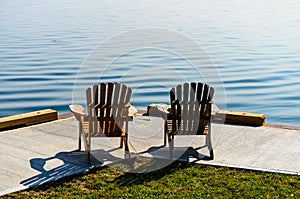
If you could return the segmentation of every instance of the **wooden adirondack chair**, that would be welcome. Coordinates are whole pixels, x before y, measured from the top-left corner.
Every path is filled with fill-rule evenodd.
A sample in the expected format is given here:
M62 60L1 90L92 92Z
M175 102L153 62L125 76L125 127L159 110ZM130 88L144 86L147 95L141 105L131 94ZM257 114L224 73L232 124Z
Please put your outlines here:
M91 138L94 137L104 136L111 137L120 137L120 148L123 148L123 143L125 146L125 150L129 155L128 138L128 122L131 118L129 117L130 99L132 93L132 89L123 84L109 82L111 83L101 83L100 85L96 84L91 88L86 89L87 111L85 111L81 105L70 105L69 107L72 112L79 123L79 150L81 150L81 136L83 139L86 154L87 162L90 163L91 142Z
M170 145L171 154L174 147L174 135L206 135L206 142L205 146L200 147L196 149L199 149L207 146L209 150L211 160L214 156L211 138L211 120L212 100L214 93L214 88L206 84L193 82L191 83L186 83L178 85L170 90L171 112L171 118L167 119L165 125L165 134L164 145L166 145L166 139L168 139L169 147Z

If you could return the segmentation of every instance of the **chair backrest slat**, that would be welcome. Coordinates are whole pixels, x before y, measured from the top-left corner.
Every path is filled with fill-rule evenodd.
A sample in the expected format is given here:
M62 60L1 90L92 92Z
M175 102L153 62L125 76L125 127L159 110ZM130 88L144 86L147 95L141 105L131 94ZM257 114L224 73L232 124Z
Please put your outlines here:
M201 107L200 115L201 117L204 113L204 111L206 107L205 107L207 103L205 102L207 102L208 92L209 87L206 83L204 86L202 98L200 105Z
M92 122L93 122L93 134L97 135L98 133L99 135L98 123L97 118L99 114L99 109L97 108L96 107L94 112L95 116ZM98 91L98 85L96 84L94 85L93 86L93 95L94 105L98 105L98 96L99 98Z
M128 104L130 101L130 100L132 93L132 89L129 87L127 87L127 90L124 102L124 104Z
M118 83L117 82L114 86L114 89L112 99L113 97L112 104L111 113L113 118L116 117L118 109L114 106L118 105L119 101L121 85ZM109 131L108 133L116 131L117 126L116 125L115 121L113 120L110 121L110 126Z
M172 88L170 91L170 97L171 105L172 121L172 129L176 129L176 116L177 114L175 113L176 109L177 104L176 106L175 101L175 88Z
M94 103L95 105L99 103L99 98L98 89L99 89L97 84L96 83L93 87L93 97Z
M92 92L90 86L86 91L86 98L87 110L88 114L90 112L89 107L90 109L89 105L92 103L92 99L91 95L92 97Z
M187 109L188 112L187 117L187 129L185 129L189 132L193 132L195 128L194 119L194 112L197 111L198 103L197 104L196 91L196 84L195 82L191 82L189 86L191 87L187 88L187 92L189 93L189 97L188 102L189 105Z
M98 104L102 105L106 104L105 98L106 96L106 84L105 83L101 83L100 86L100 103Z
M176 90L177 94L176 92L177 96L175 95L177 98L178 102L180 102L182 101L182 85L177 85ZM181 108L180 103L178 103L177 102L175 111L177 111L177 113L175 114L180 115L181 115ZM177 129L180 128L181 120L181 118L179 117L177 117L176 127Z
M197 92L196 91L196 84L197 83L193 82L189 85L191 86L190 91L190 101L194 102L195 101Z
M125 103L125 99L127 90L127 86L125 85L121 85L120 95L119 99L119 103L117 104L124 105Z
M99 110L100 111L96 110L99 114L96 116L100 117L104 117L105 115L105 111L102 109L100 107L104 105L105 103L106 89L106 85L105 83L101 83L100 85L101 86L97 85L99 87L101 87L97 89L97 96L98 94L99 91L100 96L96 98L98 99L99 98L100 99L99 103ZM102 121L98 124L100 125L99 132L100 133L102 134L102 130L105 126L105 122Z
M208 100L211 101L212 101L214 94L214 88L212 87L210 87L209 95Z
M121 85L120 88L120 93L118 97L118 106L115 107L116 111L114 117L116 118L120 118L125 115L122 113L125 111L123 111L124 109L123 108L125 104L124 101L126 96L127 86L125 85ZM116 129L121 129L123 124L123 122L124 121L116 119L115 124L114 131L116 131Z
M107 85L107 93L103 93L104 95L105 97L106 95L106 100L105 105L109 106L112 105L113 92L114 88L114 84L111 82L110 82L106 85L105 83L101 83L104 84L106 87ZM105 117L110 117L112 116L111 109L111 108L107 108L105 111ZM106 122L106 124L105 122L104 132L102 133L109 132L110 128L110 122Z
M184 83L183 85L183 89L182 94L183 94L181 104L182 104L181 107L181 115L185 117L186 118L182 118L181 116L181 129L186 131L187 129L188 131L188 119L189 113L188 115L189 109L190 104L188 103L189 101L190 90L189 89L189 85L188 83Z
M197 99L200 104L202 96L203 84L200 82L199 82L197 88Z
M92 102L92 89L89 87L86 91L86 95L87 111L88 115L92 116L90 117L89 118L89 124L88 129L89 127L89 132L93 132L93 121L92 121L94 112L90 106Z

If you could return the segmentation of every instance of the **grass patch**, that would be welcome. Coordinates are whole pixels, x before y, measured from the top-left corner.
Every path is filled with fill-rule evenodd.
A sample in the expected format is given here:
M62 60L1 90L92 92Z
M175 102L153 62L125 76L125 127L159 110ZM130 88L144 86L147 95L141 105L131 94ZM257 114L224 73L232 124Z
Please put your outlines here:
M92 170L87 173L62 179L58 181L35 187L27 190L14 193L4 196L4 198L97 198L195 198L292 198L300 198L300 176L236 169L232 169L224 167L215 167L177 161L162 169L152 172L140 173L146 171L149 166L158 165L165 160L144 158L140 158L130 162L123 162L117 163L109 167L104 167ZM133 173L125 172L133 169L138 173Z

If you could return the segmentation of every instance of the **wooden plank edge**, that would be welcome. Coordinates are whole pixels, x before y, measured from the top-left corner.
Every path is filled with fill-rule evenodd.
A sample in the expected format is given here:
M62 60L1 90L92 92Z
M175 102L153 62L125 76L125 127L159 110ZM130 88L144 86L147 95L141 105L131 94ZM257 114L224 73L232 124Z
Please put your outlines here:
M58 119L58 112L54 110L50 109L46 109L42 110L16 115L9 116L1 118L0 119L0 131L7 130L15 129L16 128L29 126L42 123L47 122L53 121Z
M266 124L266 118L264 114L253 113L245 112L237 112L220 110L218 111L217 111L214 117L214 121L224 121L225 123L232 124L242 125L251 126L265 126Z

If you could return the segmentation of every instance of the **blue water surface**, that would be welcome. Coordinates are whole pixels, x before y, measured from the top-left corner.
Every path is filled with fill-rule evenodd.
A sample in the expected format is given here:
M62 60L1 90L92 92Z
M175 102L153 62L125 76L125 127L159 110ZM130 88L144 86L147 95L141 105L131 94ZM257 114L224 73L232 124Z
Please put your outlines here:
M118 0L90 0L86 1L74 0L67 0L39 1L35 0L21 1L10 1L0 0L0 117L48 108L57 109L61 114L68 112L68 104L72 103L73 90L78 71L90 53L102 42L109 39L118 34L136 29L151 27L163 28L184 35L199 44L208 54L219 71L225 89L227 109L234 111L243 111L266 114L268 123L299 125L300 117L300 13L300 6L298 0L266 0L260 1L218 0L214 1L202 0L172 1L174 0L144 1ZM127 53L112 64L114 69L104 75L90 72L86 74L86 78L96 78L101 76L101 80L114 81L122 80L133 88L132 104L140 109L145 109L149 103L168 103L168 90L177 82L170 73L170 67L175 68L188 80L201 81L202 79L195 74L185 60L162 51L150 49ZM198 59L195 55L191 55L190 59ZM128 73L132 68L137 69L132 73Z

